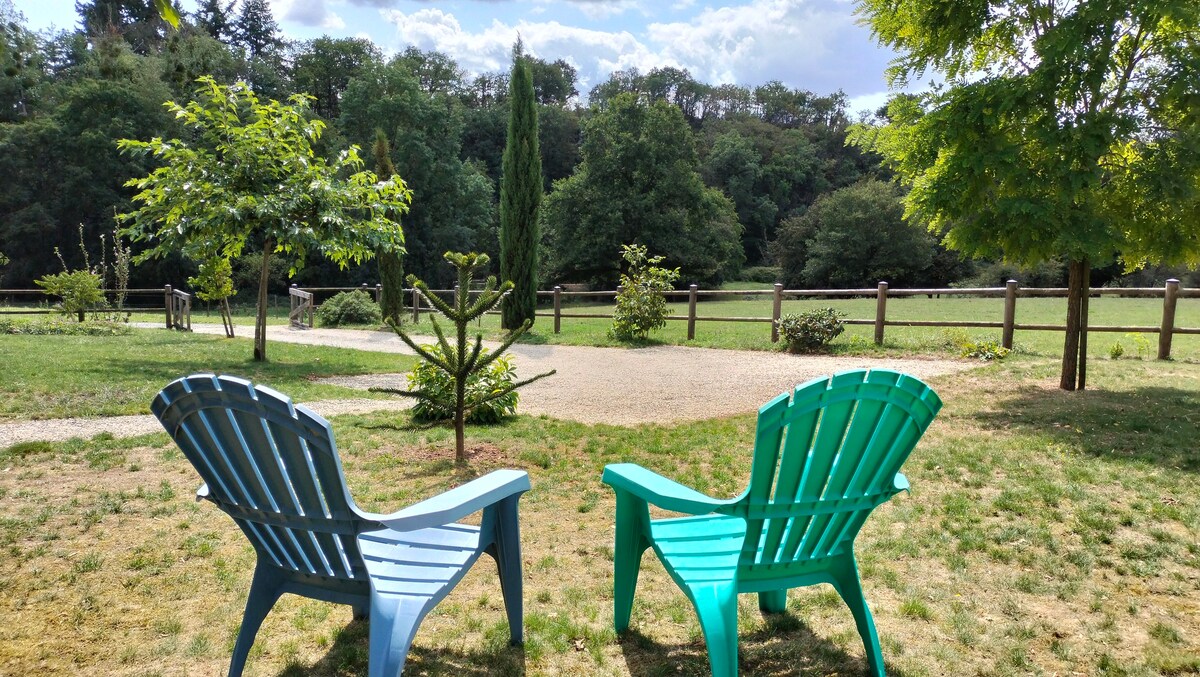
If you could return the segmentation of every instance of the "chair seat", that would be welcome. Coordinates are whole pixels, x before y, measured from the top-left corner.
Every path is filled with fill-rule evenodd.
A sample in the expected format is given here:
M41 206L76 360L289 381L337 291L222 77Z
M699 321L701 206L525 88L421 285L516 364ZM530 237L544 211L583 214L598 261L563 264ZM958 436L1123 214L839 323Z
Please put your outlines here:
M480 527L452 523L448 525L400 533L389 529L362 533L358 537L360 549L375 590L379 594L408 597L431 598L440 597L442 590L456 582L462 573L474 563L480 552Z
M734 581L746 533L746 521L739 517L715 514L710 515L652 520L650 524L650 541L671 575L685 587L705 583L726 583Z

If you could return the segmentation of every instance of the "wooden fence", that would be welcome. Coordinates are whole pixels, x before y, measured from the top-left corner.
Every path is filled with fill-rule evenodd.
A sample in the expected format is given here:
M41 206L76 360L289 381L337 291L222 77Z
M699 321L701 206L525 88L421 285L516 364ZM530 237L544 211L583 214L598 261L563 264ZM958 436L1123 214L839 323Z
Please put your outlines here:
M881 282L874 288L846 289L786 289L780 284L765 290L700 290L696 284L685 290L664 292L668 298L687 299L688 315L670 315L667 320L687 322L687 338L694 339L697 322L744 322L769 324L771 342L779 341L778 323L785 297L818 299L864 297L875 297L875 317L843 319L846 324L873 326L875 344L883 344L886 327L947 327L1000 329L1002 346L1012 349L1015 330L1065 331L1065 325L1017 323L1018 298L1067 298L1067 288L1021 288L1015 280L1009 280L1005 287L912 289L890 289L886 282ZM1126 326L1088 325L1088 332L1150 333L1159 334L1158 359L1170 358L1172 341L1174 335L1200 335L1200 327L1176 327L1176 306L1179 298L1200 298L1200 289L1182 289L1177 279L1171 279L1161 288L1092 288L1089 296L1163 298L1161 321L1158 326ZM1004 299L1003 314L999 320L899 320L887 318L887 299L916 296L959 296ZM744 317L704 316L697 313L698 299L742 298L768 295L773 300L771 317ZM537 291L539 298L550 301L550 310L535 313L539 317L553 318L554 333L560 333L562 318L611 319L613 314L563 311L563 299L614 298L619 291L567 291L557 285L552 291ZM381 299L382 286L369 287L366 283L360 287L292 287L299 292L336 292L360 289ZM415 290L404 289L412 300L410 305L413 321L419 321L421 312L427 309ZM439 294L454 294L454 289L431 290Z
M116 290L105 290L106 296L117 300L107 308L95 308L88 311L105 311L135 314L164 314L166 328L172 328L187 331L191 331L191 294L174 288L169 284L161 288L131 289L120 292ZM29 297L49 297L46 291L41 289L0 289L0 298ZM2 314L15 315L39 315L58 314L59 310L47 306L35 308L6 308Z

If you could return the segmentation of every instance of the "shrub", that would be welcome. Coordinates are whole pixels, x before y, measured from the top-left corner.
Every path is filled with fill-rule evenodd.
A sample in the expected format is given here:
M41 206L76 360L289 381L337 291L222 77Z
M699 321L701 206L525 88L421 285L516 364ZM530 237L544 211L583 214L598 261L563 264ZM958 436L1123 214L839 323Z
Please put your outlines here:
M60 297L61 301L59 306L63 313L76 315L79 322L84 322L84 311L103 305L105 301L101 276L86 269L82 269L43 276L34 282L44 289L46 293Z
M1115 360L1120 359L1124 353L1124 348L1121 342L1117 341L1109 346L1108 352L1110 359Z
M662 256L647 257L647 248L642 245L622 245L622 256L628 264L628 271L620 277L621 289L617 296L612 326L609 332L610 337L623 341L644 340L650 331L665 326L668 308L662 292L672 289L672 285L679 278L679 269L669 270L657 266L666 258Z
M783 317L778 321L779 331L786 341L788 351L792 353L805 353L814 352L821 349L844 331L844 323L839 319L846 315L832 308L822 308L799 314L790 314Z
M382 311L369 294L361 290L354 290L337 294L325 302L317 309L316 314L322 326L328 326L335 327L348 324L369 324L378 325L382 323Z
M773 284L780 281L782 277L782 269L778 266L755 266L743 268L738 278L743 281L769 284Z
M1000 345L994 341L977 341L979 342L968 341L961 346L961 357L980 359L985 361L996 360L1001 360L1007 357L1011 351L1007 348Z
M418 399L413 409L414 420L424 422L451 420L454 416L454 407L449 405L454 401L454 381L448 373L428 361L420 361L407 376L408 385L411 390L421 392L431 397ZM497 358L481 371L470 375L466 381L466 401L471 402L478 401L515 383L516 373L510 356L504 355ZM493 424L515 415L519 397L515 389L498 398L475 405L466 412L465 422L475 424ZM425 349L436 356L444 358L439 345L424 345ZM485 360L490 352L484 348L480 354L480 359Z
M13 335L66 335L99 336L126 335L133 333L133 329L123 322L103 321L67 322L58 320L44 321L23 321L0 317L0 335L6 334Z

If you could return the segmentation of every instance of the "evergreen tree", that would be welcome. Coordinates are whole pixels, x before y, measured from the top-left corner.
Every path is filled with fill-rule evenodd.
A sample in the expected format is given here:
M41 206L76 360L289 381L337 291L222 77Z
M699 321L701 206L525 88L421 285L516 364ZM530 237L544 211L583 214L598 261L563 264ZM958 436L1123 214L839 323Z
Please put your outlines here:
M502 327L511 331L535 319L539 236L537 222L543 182L538 139L538 117L531 75L519 41L515 47L509 94L510 112L506 145L503 158L500 200L501 231L500 242L501 251L500 272L501 279L513 281L514 288L501 303Z
M381 307L384 320L400 325L403 310L404 275L401 254L394 250L380 249L377 253L382 290ZM390 146L386 135L383 130L377 128L373 150L376 175L382 179L395 175L395 169L390 156Z
M92 39L108 35L118 35L124 38L134 52L144 55L158 52L167 33L168 23L161 17L152 0L77 0L75 7L80 19L83 33Z
M220 0L200 0L199 6L195 15L195 22L197 26L211 37L222 42L228 42L233 36L233 25L230 18L234 4L233 0L222 6Z
M283 45L278 25L273 16L267 0L245 0L233 25L234 44L243 48L251 59L267 56L279 50Z

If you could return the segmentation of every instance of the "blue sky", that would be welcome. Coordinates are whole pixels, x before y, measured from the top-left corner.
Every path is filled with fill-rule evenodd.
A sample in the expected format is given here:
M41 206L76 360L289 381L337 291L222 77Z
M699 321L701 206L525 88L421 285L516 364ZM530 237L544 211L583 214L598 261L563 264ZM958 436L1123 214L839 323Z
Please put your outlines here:
M887 94L883 71L893 55L877 45L866 28L857 25L852 0L270 0L276 18L288 38L307 39L326 34L336 37L367 37L389 54L411 45L446 52L471 73L504 70L518 32L531 53L546 60L565 59L577 68L583 93L617 69L671 66L688 69L696 79L713 84L734 83L754 86L772 80L825 95L841 88L851 98L853 109L869 109L882 104ZM15 0L32 29L73 27L77 23L73 0ZM195 0L184 0L184 9L194 8Z

